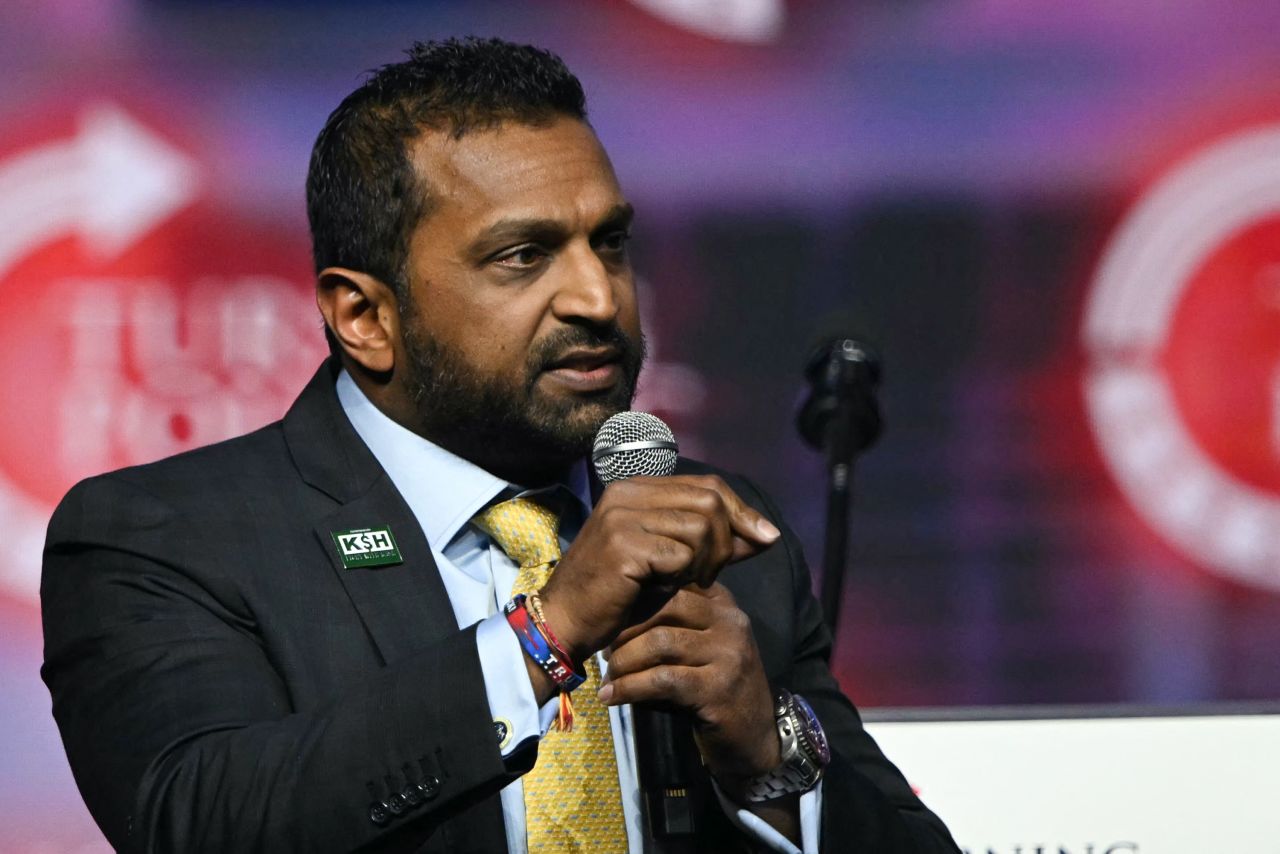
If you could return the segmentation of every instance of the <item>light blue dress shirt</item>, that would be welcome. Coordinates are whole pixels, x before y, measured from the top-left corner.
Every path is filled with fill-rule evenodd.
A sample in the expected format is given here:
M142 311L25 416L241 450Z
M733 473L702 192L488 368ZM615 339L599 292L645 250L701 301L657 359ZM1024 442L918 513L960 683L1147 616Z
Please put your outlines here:
M591 507L585 461L572 469L568 483L543 490L527 490L500 479L397 424L373 405L344 370L337 380L337 395L346 415L405 500L426 536L460 628L478 624L476 642L492 718L506 724L511 734L501 752L506 757L528 740L545 735L555 718L559 703L553 699L539 709L526 669L523 650L500 610L510 598L518 568L490 538L469 522L475 514L496 499L560 489L571 494L583 511L565 514L561 523L561 547L566 550ZM634 738L628 705L609 708L630 854L644 854L640 795L637 783ZM500 792L510 854L527 854L522 784L518 779ZM720 796L729 819L774 851L798 854L797 848L760 818ZM801 825L805 854L817 854L821 786L801 797Z

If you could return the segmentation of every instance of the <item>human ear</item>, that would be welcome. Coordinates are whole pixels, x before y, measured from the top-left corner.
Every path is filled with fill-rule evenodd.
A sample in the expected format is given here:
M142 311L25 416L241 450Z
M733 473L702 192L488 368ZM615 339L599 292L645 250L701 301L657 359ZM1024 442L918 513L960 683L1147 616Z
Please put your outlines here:
M395 344L399 335L396 298L390 287L374 276L342 267L330 267L321 271L317 279L316 292L317 303L327 325L349 358L373 373L389 373L395 365Z

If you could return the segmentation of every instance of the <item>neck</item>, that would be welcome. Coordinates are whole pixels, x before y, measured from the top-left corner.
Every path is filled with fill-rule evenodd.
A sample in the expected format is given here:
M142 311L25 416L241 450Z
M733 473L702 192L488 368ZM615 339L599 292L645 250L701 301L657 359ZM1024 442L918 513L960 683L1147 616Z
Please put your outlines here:
M535 489L558 483L567 483L574 460L550 462L533 460L536 454L531 448L527 453L519 453L518 448L515 457L491 454L482 455L474 453L472 449L453 447L446 440L423 435L430 441L509 483L530 489Z
M366 398L386 416L401 426L459 457L510 483L533 489L566 481L571 467L587 453L587 449L566 447L532 431L509 427L504 430L495 430L492 425L481 423L460 424L458 420L430 421L410 396L397 389L391 377L377 377L348 365L347 371Z

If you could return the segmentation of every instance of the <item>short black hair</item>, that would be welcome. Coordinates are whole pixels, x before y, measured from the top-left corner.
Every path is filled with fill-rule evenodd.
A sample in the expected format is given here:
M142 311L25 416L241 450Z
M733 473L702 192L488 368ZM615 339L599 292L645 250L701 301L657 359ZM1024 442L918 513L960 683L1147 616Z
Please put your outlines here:
M430 208L431 190L415 173L409 146L425 130L447 131L458 139L473 130L491 128L507 120L538 126L563 115L586 121L585 97L581 84L559 57L546 50L496 39L467 38L413 43L404 61L377 68L361 86L345 98L328 118L313 147L306 184L307 207L316 272L335 265L371 274L390 286L403 307L408 297L405 273L409 237ZM336 342L326 329L331 351L337 352Z

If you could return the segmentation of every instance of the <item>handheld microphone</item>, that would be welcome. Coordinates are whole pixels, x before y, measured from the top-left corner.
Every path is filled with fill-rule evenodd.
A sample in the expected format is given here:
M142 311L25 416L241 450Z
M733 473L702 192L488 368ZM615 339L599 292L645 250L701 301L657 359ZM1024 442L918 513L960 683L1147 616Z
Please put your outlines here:
M677 742L685 742L684 756L696 756L691 727L673 713L647 707L642 704L632 708L632 718L636 739L637 776L651 835L672 850L684 850L695 830L695 811L690 797L692 774L683 765ZM598 477L603 485L634 476L668 476L674 472L678 449L673 433L662 420L648 413L625 410L612 416L598 429L591 456Z
M598 477L604 485L634 476L668 476L674 471L679 449L671 429L660 418L648 413L635 411L623 411L607 419L597 432L593 446L592 458Z

